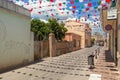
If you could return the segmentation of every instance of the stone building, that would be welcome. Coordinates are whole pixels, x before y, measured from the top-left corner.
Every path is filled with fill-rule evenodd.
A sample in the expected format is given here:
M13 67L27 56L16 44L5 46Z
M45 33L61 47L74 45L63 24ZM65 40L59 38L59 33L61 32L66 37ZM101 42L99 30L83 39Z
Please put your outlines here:
M2 72L11 68L12 68L25 64L32 62L34 59L34 55L33 50L34 52L33 48L34 49L33 45L34 45L33 39L33 35L30 31L30 20L31 20L30 16L30 12L28 10L21 7L12 3L7 0L0 0L0 72Z
M79 40L78 39L77 37L76 39L77 40L78 42L76 42L77 44L79 41L79 44L80 42L80 47L83 48L91 46L91 29L90 29L88 24L82 23L76 20L68 20L65 22L65 26L68 30L67 34L68 33L73 33L77 35L78 37L79 35ZM65 38L65 40L69 41L68 37L67 39L68 34ZM74 42L75 40L75 39L73 39ZM74 36L74 38L75 38L75 37Z

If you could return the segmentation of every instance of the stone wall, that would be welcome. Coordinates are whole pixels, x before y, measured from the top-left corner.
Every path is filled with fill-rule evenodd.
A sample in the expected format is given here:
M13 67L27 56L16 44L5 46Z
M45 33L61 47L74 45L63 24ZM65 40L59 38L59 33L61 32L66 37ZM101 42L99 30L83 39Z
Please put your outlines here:
M42 58L49 57L49 43L46 39L46 41L35 41L34 44L34 59L37 60Z
M37 60L41 59L42 58L49 57L53 57L61 55L75 50L79 50L78 49L74 49L73 44L73 42L71 41L57 41L54 36L54 34L50 34L49 36L49 40L43 41L34 41L34 59Z
M57 41L56 44L56 56L64 54L72 51L73 49L72 43L73 44L72 42L62 41Z
M60 55L70 52L74 51L73 47L74 48L73 46L73 42L72 41L66 42L68 41L57 41L55 38L54 34L52 32L49 36L49 50L50 54L49 52L50 56L50 57L54 57Z
M86 47L90 47L91 45L91 33L90 32L86 32L85 36L86 38L85 37L86 40L85 42L86 44L85 43Z

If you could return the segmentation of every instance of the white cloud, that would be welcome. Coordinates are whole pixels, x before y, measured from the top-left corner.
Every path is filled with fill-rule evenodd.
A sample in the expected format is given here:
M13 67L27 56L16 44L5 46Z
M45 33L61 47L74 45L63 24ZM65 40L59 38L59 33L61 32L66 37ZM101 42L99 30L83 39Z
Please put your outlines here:
M83 2L83 0L79 0L79 2Z

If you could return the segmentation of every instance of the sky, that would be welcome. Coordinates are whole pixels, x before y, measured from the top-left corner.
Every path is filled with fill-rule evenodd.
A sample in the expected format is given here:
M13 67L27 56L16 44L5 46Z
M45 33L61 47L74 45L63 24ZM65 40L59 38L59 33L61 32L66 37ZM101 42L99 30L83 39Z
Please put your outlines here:
M66 19L72 17L70 18L76 17L78 19L82 16L84 16L88 18L91 18L92 20L92 16L99 16L100 8L101 10L101 5L99 3L100 0L9 0L14 2L15 2L15 3L24 7L28 9L28 11L29 9L31 13L31 17L34 18L40 18L47 19L51 17L54 17L58 19L58 20L61 19Z
M31 14L31 18L34 18L48 20L50 18L56 18L58 20L65 20L69 18L73 18L80 19L82 17L84 17L88 20L84 21L89 24L95 24L92 27L93 32L99 31L97 32L103 32L101 25L100 16L100 12L102 8L102 6L108 5L106 4L106 0L102 0L101 4L100 1L101 0L8 0L15 3L16 4L28 9L29 10Z

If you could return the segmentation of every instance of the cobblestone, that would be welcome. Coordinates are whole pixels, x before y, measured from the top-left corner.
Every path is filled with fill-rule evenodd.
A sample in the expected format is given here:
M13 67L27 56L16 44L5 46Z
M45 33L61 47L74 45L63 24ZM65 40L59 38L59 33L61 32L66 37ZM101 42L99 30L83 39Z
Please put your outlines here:
M88 48L83 49L69 53L59 56L55 57L51 57L43 59L42 61L34 64L30 65L17 69L1 74L0 75L0 80L88 80L91 73L93 73L87 68L89 68L88 61L88 57L94 50L95 52L95 49L99 47L95 46L94 47Z
M114 61L113 61L111 56L109 55L111 55L109 51L106 51L108 50L104 47L102 52L101 52L99 57L95 65L95 69L93 69L92 73L95 74L101 74L102 76L102 80L120 80L120 74L115 66Z

